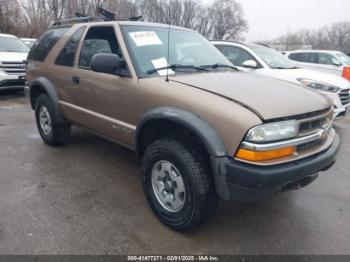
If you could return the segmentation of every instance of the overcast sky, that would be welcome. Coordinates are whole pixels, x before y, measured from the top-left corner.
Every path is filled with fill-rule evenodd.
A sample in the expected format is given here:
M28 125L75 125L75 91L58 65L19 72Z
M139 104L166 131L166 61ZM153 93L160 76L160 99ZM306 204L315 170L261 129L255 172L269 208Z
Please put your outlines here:
M249 25L249 31L246 36L246 40L251 41L267 40L284 34L289 31L292 32L305 28L306 29L316 29L326 24L345 20L350 21L350 0L238 0L242 5L244 9L245 15ZM205 2L209 3L214 0L202 0Z

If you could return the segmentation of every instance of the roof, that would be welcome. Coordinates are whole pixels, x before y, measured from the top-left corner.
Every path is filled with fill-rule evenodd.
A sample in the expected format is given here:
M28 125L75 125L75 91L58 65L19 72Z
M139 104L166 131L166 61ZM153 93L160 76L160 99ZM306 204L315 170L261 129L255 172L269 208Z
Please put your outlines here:
M255 43L241 42L237 41L221 40L211 40L211 42L220 43L231 45L240 45L245 46L249 48L255 47L259 47L264 46L270 48L269 46L259 43Z
M37 39L33 38L21 38L22 41L37 41Z
M16 38L16 36L8 34L0 34L0 37L5 37L12 38Z
M306 52L311 53L317 53L315 52L320 53L318 52L327 53L338 53L342 51L334 50L318 50L312 49L314 50L298 50L290 51L290 53Z

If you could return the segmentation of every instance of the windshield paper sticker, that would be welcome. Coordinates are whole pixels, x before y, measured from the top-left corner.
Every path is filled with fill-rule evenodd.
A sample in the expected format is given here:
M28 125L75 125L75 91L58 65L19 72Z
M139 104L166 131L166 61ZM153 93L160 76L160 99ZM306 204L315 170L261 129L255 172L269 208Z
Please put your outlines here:
M136 46L141 47L141 46L158 45L163 45L162 41L160 39L154 31L142 31L138 32L130 32L129 34L130 36L133 40L136 45Z
M163 67L167 67L168 65L168 60L167 62L166 58L161 58L159 59L153 60L151 61L155 69L161 68ZM167 74L172 75L176 73L171 69L163 69L165 70L161 70L157 71L160 76L166 76Z

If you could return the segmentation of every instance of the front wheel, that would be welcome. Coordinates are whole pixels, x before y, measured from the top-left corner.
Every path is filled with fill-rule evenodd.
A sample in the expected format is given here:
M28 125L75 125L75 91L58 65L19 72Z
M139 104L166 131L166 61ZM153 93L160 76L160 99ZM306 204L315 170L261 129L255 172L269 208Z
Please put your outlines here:
M144 191L148 201L152 209L160 220L166 225L175 230L189 230L206 222L216 209L218 201L211 175L211 171L202 151L194 145L190 146L187 142L175 137L166 137L155 142L147 148L143 158L143 181Z
M70 138L71 128L69 124L65 123L58 123L55 116L55 112L53 104L49 97L45 94L41 94L36 101L35 112L37 127L41 137L45 143L52 146L56 146L65 144Z

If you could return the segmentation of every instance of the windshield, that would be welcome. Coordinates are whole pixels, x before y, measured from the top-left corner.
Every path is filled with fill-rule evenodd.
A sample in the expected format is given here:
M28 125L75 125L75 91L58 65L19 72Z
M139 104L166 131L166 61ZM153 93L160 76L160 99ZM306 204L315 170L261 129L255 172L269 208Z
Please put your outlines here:
M251 48L268 66L273 69L291 69L296 68L294 64L286 57L279 52L271 48L265 47L266 46L261 46L255 45L257 46L251 46Z
M0 37L0 52L10 52L27 53L29 52L29 48L20 40L18 38L10 37Z
M185 68L182 67L181 72L175 71L178 73L184 72L188 73L199 72L204 72L201 70L193 70L197 67L205 65L222 64L232 66L232 64L206 39L198 33L191 31L179 30L171 29L169 39L170 39L169 54L168 53L168 29L155 27L131 26L123 26L123 31L131 54L138 72L141 77L145 77L149 75L147 72L152 72L151 76L159 75L164 76L167 72L172 75L175 74L174 70L159 70L153 73L154 69L161 68L170 65L176 65L189 66ZM221 66L220 69L227 70L231 70Z
M346 55L343 53L336 53L336 57L341 60L344 64L349 65L350 65L350 57Z

